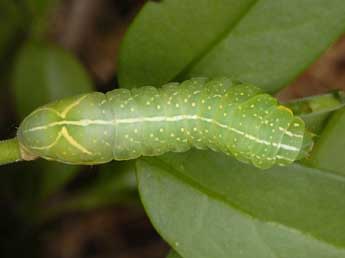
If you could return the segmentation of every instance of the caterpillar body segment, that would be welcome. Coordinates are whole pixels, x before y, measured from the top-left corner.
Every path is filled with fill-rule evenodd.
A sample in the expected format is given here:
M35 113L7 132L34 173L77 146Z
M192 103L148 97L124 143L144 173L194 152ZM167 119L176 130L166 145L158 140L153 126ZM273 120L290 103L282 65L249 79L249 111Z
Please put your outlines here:
M179 83L169 83L158 89L150 86L130 90L126 89L117 89L104 94L96 92L61 100L38 108L23 121L18 130L18 138L24 151L33 155L70 164L93 164L106 163L113 159L118 160L134 159L143 156L156 156L170 151L183 152L193 147L200 149L208 148L234 156L239 160L263 169L271 167L276 164L287 165L307 155L312 145L311 134L305 130L304 122L299 118L294 116L288 108L279 105L276 99L252 85L236 83L227 78L208 79L204 78L195 78Z

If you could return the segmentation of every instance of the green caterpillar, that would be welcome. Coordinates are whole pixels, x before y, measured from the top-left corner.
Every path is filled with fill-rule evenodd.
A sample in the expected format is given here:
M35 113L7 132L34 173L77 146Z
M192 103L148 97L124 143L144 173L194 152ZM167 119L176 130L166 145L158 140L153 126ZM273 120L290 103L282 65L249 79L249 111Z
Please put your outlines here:
M158 89L150 86L130 90L126 89L116 89L105 94L97 92L65 99L40 107L28 116L20 125L17 136L22 150L26 157L39 157L71 164L97 164L109 162L113 159L118 160L134 159L143 156L156 156L170 151L183 152L193 147L200 149L210 149L235 156L238 160L252 164L259 168L266 169L276 164L287 165L306 156L312 147L312 134L306 130L304 122L287 108L278 104L276 99L252 85L235 82L227 78L208 79L204 78L195 78L179 83L169 83Z

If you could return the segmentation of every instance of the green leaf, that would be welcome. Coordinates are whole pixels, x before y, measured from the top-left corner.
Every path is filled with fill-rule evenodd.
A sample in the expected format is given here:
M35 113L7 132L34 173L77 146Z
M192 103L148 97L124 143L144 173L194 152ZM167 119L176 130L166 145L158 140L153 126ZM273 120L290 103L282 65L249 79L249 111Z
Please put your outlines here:
M175 252L175 251L171 251L167 257L168 258L181 258L183 257L179 256L180 255Z
M135 20L124 39L120 54L119 65L119 76L120 86L129 88L144 85L160 85L170 80L187 78L193 76L227 76L254 83L271 92L276 91L289 83L320 55L333 42L344 32L345 16L345 0L332 0L328 1L320 0L244 0L240 1L230 0L199 1L189 0L167 0L147 3Z
M317 136L318 140L309 159L309 164L316 167L326 169L345 176L345 160L343 156L345 149L345 139L344 135L345 129L345 109L343 108L335 113L329 121L326 126L321 135Z
M15 94L16 106L19 115L21 119L41 105L64 97L92 91L92 84L86 72L79 62L69 53L57 47L47 44L30 42L26 44L17 56L13 76L13 89ZM35 171L41 174L41 181L37 190L42 198L44 198L62 186L69 180L79 171L79 167L40 160L27 165L27 170Z
M327 172L298 165L279 167L263 171L244 165L229 157L211 152L193 151L186 154L176 154L166 155L159 159L144 159L137 163L139 188L142 200L152 222L158 231L173 248L185 258L234 257L263 258L272 257L289 258L293 257L308 258L345 257L345 199L338 197L345 195L345 178Z

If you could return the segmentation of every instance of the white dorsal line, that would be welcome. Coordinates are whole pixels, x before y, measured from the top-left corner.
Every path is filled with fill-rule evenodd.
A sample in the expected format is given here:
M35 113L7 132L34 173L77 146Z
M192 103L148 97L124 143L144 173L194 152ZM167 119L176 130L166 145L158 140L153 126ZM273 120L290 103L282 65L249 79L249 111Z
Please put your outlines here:
M280 127L279 126L279 130L285 132L283 133L291 137L302 138L303 136L304 135L295 134L290 131L287 130L287 129Z
M147 117L129 118L125 119L103 120L94 120L86 119L75 121L71 121L65 120L51 123L46 125L34 127L29 129L23 132L31 132L40 130L44 130L58 125L74 125L78 126L99 125L113 125L133 123L150 122L164 122L162 121L170 122L174 122L184 120L199 120L214 124L220 127L234 132L256 142L267 145L271 145L291 151L299 151L299 149L293 146L288 145L279 143L271 143L267 141L259 139L252 135L243 132L234 128L232 128L213 119L203 117L196 115L179 115L170 117L164 116ZM290 131L290 136L297 137L303 137L302 135L296 134L292 134ZM75 106L74 104L72 108ZM71 107L72 105L68 106Z

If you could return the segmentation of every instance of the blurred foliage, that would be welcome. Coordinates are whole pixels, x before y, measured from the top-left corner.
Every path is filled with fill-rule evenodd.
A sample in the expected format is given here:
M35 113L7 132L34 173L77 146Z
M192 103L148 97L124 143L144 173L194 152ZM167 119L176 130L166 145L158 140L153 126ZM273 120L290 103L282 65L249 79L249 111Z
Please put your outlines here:
M51 218L65 212L82 211L86 211L100 207L115 204L121 202L134 203L138 203L137 192L137 185L135 173L135 162L114 162L105 165L101 165L92 180L92 182L87 183L72 193L63 201L51 207L48 205L42 215L45 218Z
M0 2L0 15L1 19L0 28L0 60L3 60L4 56L7 52L7 50L10 46L17 36L17 31L23 28L22 24L24 20L22 16L21 8L14 2L16 1L8 0L4 0Z
M92 91L92 83L87 73L73 55L55 46L43 43L27 42L19 52L15 63L13 77L13 89L15 94L17 111L21 120L33 110L39 106L58 99L83 93Z

